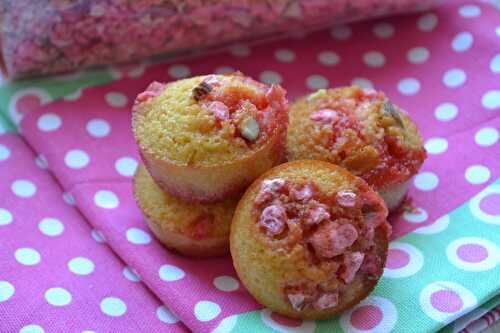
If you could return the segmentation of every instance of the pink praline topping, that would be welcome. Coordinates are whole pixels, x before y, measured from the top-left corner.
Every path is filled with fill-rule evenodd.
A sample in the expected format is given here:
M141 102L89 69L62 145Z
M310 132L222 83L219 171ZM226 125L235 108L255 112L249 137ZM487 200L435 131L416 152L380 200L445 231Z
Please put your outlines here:
M290 302L290 303L295 310L298 311L302 310L302 309L304 305L305 298L304 294L300 293L294 293L292 294L288 294L288 299Z
M309 241L319 256L329 258L342 254L343 251L354 243L358 237L358 233L355 227L350 224L345 224L338 226L338 223L329 223L322 226L310 237Z
M339 191L337 194L337 199L336 197L337 202L340 206L347 207L355 207L356 203L356 199L357 197L355 193L350 191Z
M278 205L270 205L263 210L259 220L259 225L265 228L267 235L274 236L278 235L284 231L285 226L287 218L286 211L282 206Z
M340 276L346 283L350 283L354 279L355 275L360 268L363 262L365 255L361 252L355 252L349 253L344 254L343 263L343 270Z
M310 119L313 121L325 123L332 123L336 122L339 118L338 114L336 111L329 109L322 109L310 115Z
M149 99L157 96L161 94L161 93L165 88L165 84L159 83L161 82L154 81L147 87L145 91L141 93L136 97L135 104L138 104L144 102Z
M268 91L267 91L265 96L269 103L273 108L281 108L285 107L287 103L286 101L285 94L286 94L285 90L278 85L272 84Z
M290 192L292 199L294 199L301 202L307 202L312 198L313 194L313 189L311 185L307 184L302 187L303 188L297 189L298 188L293 188Z
M285 186L285 180L280 178L274 178L276 179L271 179L263 181L260 188L259 192L256 197L255 201L257 204L261 204L267 201L272 199L278 195L278 192L282 190Z
M322 310L334 307L338 304L339 299L339 295L338 292L328 292L323 294L313 303L313 307L317 310Z
M229 108L223 103L218 101L215 101L204 104L204 107L210 111L215 117L217 120L221 121L225 121L229 119Z
M306 218L306 224L311 225L317 224L324 220L328 220L330 217L330 215L323 205L320 205L315 207L310 210L309 211Z

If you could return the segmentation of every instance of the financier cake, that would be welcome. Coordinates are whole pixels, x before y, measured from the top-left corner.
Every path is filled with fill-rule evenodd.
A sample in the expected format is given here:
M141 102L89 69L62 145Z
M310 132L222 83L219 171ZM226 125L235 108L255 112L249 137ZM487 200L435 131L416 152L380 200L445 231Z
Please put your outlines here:
M352 86L327 90L323 89L299 99L290 106L290 122L287 141L287 156L288 160L305 159L317 159L333 163L346 168L354 174L362 178L382 195L390 211L397 208L406 195L410 178L417 173L426 157L422 139L414 122L385 96L383 92Z
M138 168L134 178L134 194L137 202L150 228L157 238L167 247L185 255L196 257L209 257L227 254L229 250L229 233L231 220L238 200L233 198L218 203L210 204L196 204L184 202L161 190L149 174L142 163Z
M250 293L264 306L289 317L305 319L326 319L359 302L372 291L383 271L386 260L390 225L385 221L388 213L381 197L364 181L339 166L316 160L299 160L280 165L268 171L253 183L245 193L238 205L231 225L230 246L233 263L239 277Z
M142 93L137 96L133 110L132 126L144 163L152 176L162 189L186 201L206 203L219 201L244 190L252 181L265 171L283 160L288 120L288 107L284 89L277 85L267 86L241 74L236 73L231 75L211 75L194 77L166 84L154 82Z

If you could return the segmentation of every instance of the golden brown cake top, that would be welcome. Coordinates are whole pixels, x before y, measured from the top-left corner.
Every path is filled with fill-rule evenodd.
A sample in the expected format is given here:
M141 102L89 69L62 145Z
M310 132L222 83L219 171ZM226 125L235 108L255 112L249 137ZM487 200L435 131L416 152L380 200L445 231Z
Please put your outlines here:
M407 180L418 171L426 156L422 141L417 128L413 121L386 97L383 92L353 86L333 89L321 90L299 99L290 106L290 123L288 131L287 151L289 159L318 159L334 163L345 167L378 189Z
M386 221L387 210L381 198L361 179L350 174L347 170L328 163L317 161L293 161L272 169L255 182L241 200L233 223L231 251L235 257L247 256L248 263L238 261L237 265L259 265L256 261L261 260L265 266L273 268L273 272L266 274L271 281L265 281L279 290L277 295L291 311L309 313L343 307L361 295L361 290L370 290L381 275L385 259L385 253L390 227ZM237 230L245 229L237 240L236 235ZM250 248L255 251L255 255L248 253ZM248 242L245 247L238 242ZM250 239L246 239L245 233L249 234ZM246 250L245 254L237 253Z
M180 165L199 166L206 166L222 164L243 158L262 148L271 138L286 130L288 119L285 92L281 87L274 85L269 87L241 74L215 75L199 76L170 83L165 85L155 82L150 85L146 91L138 95L134 108L133 119L134 133L140 147L160 160L166 160Z

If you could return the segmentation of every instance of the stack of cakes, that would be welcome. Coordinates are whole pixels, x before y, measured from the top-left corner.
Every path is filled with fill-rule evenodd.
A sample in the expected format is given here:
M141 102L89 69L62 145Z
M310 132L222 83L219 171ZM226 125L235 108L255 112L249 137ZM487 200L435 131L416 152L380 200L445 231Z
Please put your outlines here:
M134 179L134 191L136 199L152 231L164 245L183 254L193 256L212 256L226 254L229 248L229 227L238 199L249 184L264 172L283 160L288 120L288 108L284 89L274 85L270 87L239 74L229 75L212 75L195 77L166 84L154 82L143 92L137 96L133 110L132 126L143 162L139 167Z
M230 75L212 75L195 77L167 84L153 83L137 97L133 111L133 129L143 162L139 167L134 179L135 197L152 231L165 246L182 254L197 257L222 255L230 251L237 274L250 293L262 304L281 314L301 319L320 319L329 317L359 302L371 292L382 274L386 259L391 228L387 221L388 212L400 206L406 194L409 180L418 170L426 157L421 138L414 123L381 92L357 87L348 87L319 91L299 99L291 105L289 114L284 90L278 85L268 86L237 73Z

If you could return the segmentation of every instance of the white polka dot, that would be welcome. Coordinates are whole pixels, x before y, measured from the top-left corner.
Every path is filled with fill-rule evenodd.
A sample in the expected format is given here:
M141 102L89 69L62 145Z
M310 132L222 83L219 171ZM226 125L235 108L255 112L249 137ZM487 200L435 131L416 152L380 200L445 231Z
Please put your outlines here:
M481 8L475 5L464 5L459 8L459 15L465 18L472 18L477 17L481 15Z
M500 54L498 54L494 56L490 62L490 70L494 73L500 73Z
M56 288L51 288L46 291L44 296L48 303L54 306L64 306L70 303L72 299L72 295L65 289L64 288L54 287Z
M463 85L466 80L466 73L462 70L458 68L454 68L449 70L444 73L443 78L443 82L447 87L454 88L458 87L462 85Z
M373 32L376 36L380 38L385 39L392 37L394 34L395 30L394 26L388 23L384 22L380 23L377 23L373 28Z
M432 224L418 228L412 232L419 234L426 235L427 235L439 233L447 228L450 222L450 217L447 215L445 215L433 222Z
M80 333L98 333L92 330L85 330Z
M218 290L229 292L234 291L238 289L239 287L239 281L234 278L230 276L217 276L213 281L213 283Z
M232 73L236 71L234 68L227 66L222 66L215 69L215 71L216 74L227 74Z
M173 324L178 322L179 320L172 312L163 305L162 305L157 308L156 313L157 318L161 321L168 324Z
M20 333L45 333L44 329L40 326L35 324L31 324L29 325L23 326L19 332Z
M66 204L73 206L76 204L74 197L68 192L63 192L63 199Z
M11 189L14 194L20 197L27 198L32 196L36 194L37 189L36 185L32 182L28 180L22 179L13 182L11 186Z
M247 57L249 56L251 52L250 48L246 45L242 44L235 44L229 48L229 52L234 56L239 57Z
M401 80L400 80L398 84L398 90L401 94L406 95L413 95L417 93L420 89L420 82L415 78L405 78Z
M15 292L15 288L10 282L6 281L0 281L0 302L2 302L6 301L11 298L14 294Z
M346 25L337 25L331 29L330 33L333 38L337 40L346 40L350 38L352 34L352 31L350 27Z
M43 154L39 154L35 159L35 162L36 166L43 170L46 170L48 167L48 162L46 158Z
M225 318L220 322L218 326L211 331L211 333L227 333L232 332L237 323L237 315L233 315Z
M105 242L105 238L101 231L94 229L93 228L91 232L91 236L96 242L100 243L104 243Z
M151 236L146 232L138 228L129 228L126 233L126 237L128 241L134 244L138 245L142 245L149 244L151 241Z
M133 67L133 68L128 70L127 73L131 78L136 78L141 77L144 73L148 66L149 65L145 62L137 66Z
M438 17L433 13L428 13L424 15L423 15L418 19L417 24L418 28L422 31L428 32L434 30L438 23Z
M386 278L405 278L414 275L419 272L422 268L424 264L424 257L421 251L416 247L408 243L398 242L391 242L389 245L389 255L391 254L390 250L397 250L402 251L408 255L409 259L408 263L401 267L395 267L391 268L386 264L383 275Z
M458 112L458 108L455 104L447 102L441 104L436 107L434 114L436 118L437 119L441 121L448 121L452 120L457 116Z
M428 214L426 210L422 208L416 208L415 212L404 212L403 217L406 221L413 223L421 223L427 220L428 216Z
M118 207L119 205L119 200L115 193L111 191L107 190L99 190L94 196L94 203L99 207L109 209L113 209Z
M496 27L495 31L497 36L499 36L500 38L500 26L499 26L497 27Z
M417 189L424 191L429 191L433 190L438 186L439 182L437 175L431 172L422 172L418 174L417 174L414 179L414 184Z
M64 230L64 226L58 219L47 217L49 218L44 218L39 222L38 227L41 232L45 235L50 236L57 236L61 234Z
M0 144L0 161L3 161L9 158L11 153L9 148L6 146L2 144Z
M482 101L481 101L484 108L493 110L494 109L500 108L500 90L490 90L485 93L482 97Z
M221 309L219 305L213 302L209 301L201 301L197 302L194 308L194 313L196 317L199 321L205 322L210 321L217 317L220 313Z
M342 313L339 322L344 332L355 333L367 333L367 330L359 330L351 324L351 317L358 308L369 306L379 309L382 313L382 319L377 325L371 328L369 332L379 333L392 331L398 319L398 314L397 309L393 303L388 299L377 296L370 296L352 308Z
M472 45L474 40L473 35L469 32L461 32L456 35L452 41L452 49L457 52L463 52L469 49Z
M280 74L274 71L268 70L266 70L261 73L259 78L262 82L269 85L274 84L279 84L283 82L282 78Z
M318 61L322 64L326 66L332 66L337 64L340 62L340 58L337 53L329 51L325 51L318 54Z
M0 209L0 226L5 225L12 223L13 219L13 217L11 213L7 209L1 208Z
M60 117L57 115L53 113L46 113L44 114L38 118L37 125L38 129L42 131L48 132L57 130L62 125L62 121Z
M427 140L425 144L425 148L429 154L440 154L446 151L448 147L448 141L444 138L435 137Z
M185 272L181 269L176 266L167 264L165 264L160 267L159 272L160 279L164 281L176 281L181 279L185 276Z
M369 67L373 67L377 68L378 67L382 67L385 63L385 57L381 52L375 51L371 51L366 53L363 55L363 60L365 64Z
M127 311L127 307L125 303L120 299L116 297L105 297L100 303L100 308L103 313L109 316L116 317L122 316Z
M132 177L135 173L138 164L137 160L131 157L129 157L125 156L118 159L115 163L115 168L119 174L125 177Z
M496 129L492 127L485 127L476 132L475 137L475 141L477 145L485 147L493 145L499 140L499 131Z
M451 242L446 249L446 255L450 263L456 267L463 270L473 272L486 271L495 268L500 262L500 250L495 243L483 238L473 237L462 237ZM485 250L486 258L477 257L475 261L468 261L460 257L459 252L459 248L464 245L470 245L468 244L479 246Z
M90 158L88 154L84 151L80 149L72 149L66 153L64 160L67 167L74 169L79 169L83 168L89 164L90 160Z
M93 262L89 259L84 257L75 257L68 262L68 266L69 270L75 274L80 275L87 275L91 274L94 270L95 266Z
M457 283L449 281L436 281L429 284L422 289L419 296L419 300L420 306L424 313L435 321L446 324L466 313L477 305L477 300L473 293L468 290L461 285ZM451 292L461 298L462 303L456 311L448 312L441 311L432 305L432 295L438 291Z
M87 123L86 128L87 132L92 136L97 138L101 138L107 136L110 132L111 128L108 122L105 120L98 118L96 118L91 120Z
M306 82L307 85L311 90L324 89L328 87L329 83L328 78L327 80L324 76L318 75L311 75L307 77Z
M25 111L33 111L31 110L18 110L18 103L19 101L27 98L32 101L28 103L39 103L40 105L44 105L50 102L52 98L46 90L32 87L28 88L20 88L18 87L13 95L8 98L8 111L11 119L15 125L19 125L22 119L27 112ZM54 130L58 128L60 124L54 128L52 127L57 123L51 123L51 119L48 119L47 126L48 131ZM41 128L39 125L39 130L44 130L43 123ZM36 105L28 105L29 108L32 108Z
M117 92L110 92L106 93L105 98L106 101L110 106L118 108L123 107L127 105L128 99L124 94Z
M134 269L127 266L122 270L122 273L126 279L133 282L137 282L140 281L140 278L138 274Z
M289 63L294 61L296 57L294 52L288 49L278 49L280 50L276 50L274 54L276 59L281 62Z
M20 248L15 251L15 257L18 262L24 265L31 266L31 265L35 265L39 263L41 259L39 252L32 248Z
M316 326L316 322L311 320L297 320L295 325L293 327L279 322L273 318L274 313L269 309L265 308L260 311L260 317L263 323L268 327L272 329L272 332L287 333L314 333Z
M468 182L472 184L482 184L488 181L491 175L490 171L487 167L480 165L475 165L468 167L465 172L465 177Z
M80 98L82 94L82 89L77 89L77 90L64 96L63 99L67 101L74 101Z
M415 47L411 49L410 49L407 54L407 58L410 63L417 64L421 64L427 61L429 57L429 52L427 48L423 47Z
M356 85L362 88L369 89L373 89L374 87L373 83L369 80L364 78L354 78L351 82L352 85Z
M168 72L171 77L178 79L188 77L191 73L191 71L189 67L185 65L174 65L169 67Z

